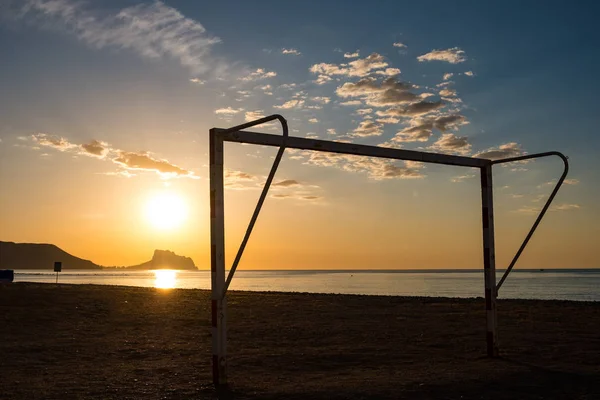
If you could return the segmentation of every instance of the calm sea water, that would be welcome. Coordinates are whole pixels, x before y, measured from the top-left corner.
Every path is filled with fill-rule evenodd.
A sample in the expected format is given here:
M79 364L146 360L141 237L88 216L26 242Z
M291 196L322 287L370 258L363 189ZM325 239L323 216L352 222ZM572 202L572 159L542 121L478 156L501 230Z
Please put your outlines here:
M368 270L323 271L237 271L230 289L235 290L327 293L448 297L483 297L483 271L460 271L456 270L434 271L378 271ZM513 271L500 289L499 298L544 299L552 299L586 301L600 301L600 269L596 270L575 270ZM77 284L95 284L171 288L191 288L210 289L210 271L166 271L133 271L129 272L109 271L68 271L60 273L59 282ZM47 270L16 270L15 282L55 282L55 273ZM503 275L499 271L498 280Z

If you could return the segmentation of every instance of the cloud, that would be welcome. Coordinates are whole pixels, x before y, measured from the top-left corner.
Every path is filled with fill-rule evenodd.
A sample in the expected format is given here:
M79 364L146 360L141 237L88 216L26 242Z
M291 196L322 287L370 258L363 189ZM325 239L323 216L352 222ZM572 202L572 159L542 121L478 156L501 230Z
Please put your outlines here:
M222 69L224 66L210 55L212 47L220 42L219 38L208 34L203 26L195 20L187 18L174 8L170 7L159 1L155 1L149 4L139 4L122 9L114 14L107 14L89 8L87 3L65 0L29 0L23 2L20 12L16 13L17 17L33 22L34 26L66 31L92 47L122 49L130 50L145 58L156 59L165 57L173 59L194 74L200 74L213 70Z
M341 102L340 105L347 106L358 106L362 105L362 102L359 100L350 100L352 101Z
M301 107L304 103L304 100L294 99L288 101L281 105L277 106L278 105L273 106L274 108L283 109L288 109L297 108Z
M336 135L337 133L335 129L334 128L331 128L327 129L327 134L332 135Z
M287 179L273 184L272 186L287 187L300 185L300 184L297 180Z
M312 118L308 120L308 122L313 123L317 123L320 121L316 118Z
M524 154L520 146L514 142L503 144L496 148L491 148L485 151L475 154L474 157L493 160L501 159L505 158L514 157Z
M454 74L452 73L445 73L443 76L443 80L446 81L452 78Z
M370 74L371 71L387 67L388 63L384 61L384 57L377 53L373 53L364 59L357 59L346 64L340 64L340 65L324 63L316 64L312 65L309 70L313 73L326 76L339 75L354 77L364 77Z
M113 162L129 170L153 171L164 177L194 177L193 172L186 170L168 162L169 161L154 158L149 152L129 152L118 150L117 153L117 157L113 158Z
M259 187L256 176L240 171L228 169L225 169L224 174L224 187L228 189L239 190L258 189Z
M471 148L471 145L468 141L468 137L460 137L455 135L451 133L445 133L430 147L433 149L445 153L449 153L468 154Z
M355 82L347 82L336 89L336 94L341 97L361 97L369 105L378 107L390 105L409 103L419 99L419 96L409 91L413 86L407 83L398 81L394 78L387 78L380 83L374 78L367 77Z
M357 50L356 52L352 53L345 53L344 56L346 58L355 58L359 57L359 51Z
M471 77L475 75L474 74L473 71L467 71L463 73L465 74L464 75Z
M224 115L229 116L237 114L243 111L243 108L241 108L235 109L231 107L226 107L228 108L222 108L215 110L215 114Z
M299 56L301 55L301 51L300 53L297 49L290 48L290 49L283 48L285 49L282 49L282 54L287 54L292 55Z
M245 81L251 81L260 80L277 76L277 73L273 71L266 71L266 70L262 68L258 68L258 69L239 79Z
M331 101L330 97L318 96L316 97L312 97L311 100L315 102L321 103L322 104L327 104Z
M54 135L50 135L42 133L32 135L33 141L42 146L50 147L60 151L66 151L77 147L77 145L70 143L66 138L60 137Z
M155 172L163 178L185 177L198 179L193 172L175 165L164 159L158 159L154 157L148 152L129 152L113 148L106 142L95 140L80 145L72 143L67 138L41 133L30 136L36 144L47 147L53 148L62 152L71 152L75 154L88 156L104 160L110 160L124 169L130 171L146 171ZM124 171L119 171L111 174L125 176ZM130 172L128 176L133 176Z
M369 109L360 109L356 110L356 114L361 115L371 114L370 113L374 110L371 108L367 108Z
M401 107L391 108L384 111L377 111L377 115L382 116L417 116L426 114L439 109L443 107L444 103L440 101L435 102L422 101L414 103L407 105L409 106Z
M204 85L206 82L207 81L196 78L191 78L189 81L196 84L200 85Z
M393 42L393 47L403 48L407 48L408 47L404 44L400 42L395 42L394 44Z
M418 62L433 61L442 61L454 64L460 63L466 61L465 52L457 47L444 50L433 50L430 52L417 57Z
M582 207L580 205L576 204L560 204L553 207L551 208L554 210L559 211L574 210L579 209Z
M107 143L96 140L92 140L90 143L81 145L81 154L83 154L100 158L104 158L108 153L110 149Z
M359 126L353 130L353 136L363 137L376 136L380 136L383 132L382 126L369 120L364 121L360 122Z
M401 73L401 70L397 68L385 68L387 69L381 71L377 71L374 73L381 75L389 76L393 76L397 75Z
M474 174L464 174L466 175L462 175L454 177L451 180L451 182L456 183L460 183L465 181L466 180L471 179L476 177L476 175Z
M326 75L321 75L323 74L317 76L319 77L316 80L312 81L318 85L322 85L328 83L328 82L333 80L334 79Z
M456 96L456 91L453 89L445 88L439 91L440 96L445 97L449 97Z
M265 117L264 112L261 110L257 110L255 111L247 111L245 114L245 121L248 122L260 119Z
M378 123L385 124L396 124L400 122L400 120L396 118L392 117L388 117L384 118L379 118L376 120Z
M461 126L469 123L464 116L457 114L449 114L430 118L416 118L410 121L410 126L397 133L395 137L391 140L398 142L414 142L418 141L423 142L429 140L433 132L434 128L444 133L451 129L456 129Z
M566 179L562 182L565 184L570 185L576 185L580 183L581 182L577 179Z

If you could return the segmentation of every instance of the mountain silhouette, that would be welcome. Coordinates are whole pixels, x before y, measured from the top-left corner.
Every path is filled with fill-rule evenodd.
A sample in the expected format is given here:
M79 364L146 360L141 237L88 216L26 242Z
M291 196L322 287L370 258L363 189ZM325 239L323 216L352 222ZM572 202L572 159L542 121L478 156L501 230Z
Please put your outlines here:
M17 243L0 241L0 269L53 269L55 261L61 261L63 270L68 269L102 270L102 267L88 260L81 259L70 254L52 244Z
M141 264L122 268L121 269L141 270L158 269L194 270L198 270L191 258L177 255L173 252L166 250L155 250L151 260Z
M166 269L189 270L198 270L191 258L177 255L173 252L166 250L155 250L152 259L141 264L127 267L104 267L87 260L76 257L66 252L55 245L51 244L19 243L0 241L0 269L53 269L55 261L61 261L63 269L76 270L97 270L108 269L131 270Z

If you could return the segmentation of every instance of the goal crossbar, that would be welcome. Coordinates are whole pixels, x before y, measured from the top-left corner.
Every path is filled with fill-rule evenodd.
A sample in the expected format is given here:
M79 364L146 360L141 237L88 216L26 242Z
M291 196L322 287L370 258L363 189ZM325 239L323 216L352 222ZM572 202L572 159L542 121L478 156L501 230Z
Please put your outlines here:
M568 159L561 152L549 152L495 160L349 143L294 137L289 136L287 122L281 115L276 114L229 128L211 128L210 133L210 191L211 231L211 302L213 383L219 387L227 384L226 332L227 312L227 301L226 294L275 175L277 169L286 148L419 162L476 168L480 168L480 177L482 208L482 225L486 322L486 340L487 356L498 357L496 301L498 290L514 266L545 214L566 177L568 170ZM492 170L492 166L496 164L520 161L549 156L559 156L564 164L564 171L529 232L500 281L496 282ZM224 142L230 142L278 147L278 151L243 239L227 277L225 275L224 212ZM276 120L281 123L283 136L264 133L244 131L244 129Z

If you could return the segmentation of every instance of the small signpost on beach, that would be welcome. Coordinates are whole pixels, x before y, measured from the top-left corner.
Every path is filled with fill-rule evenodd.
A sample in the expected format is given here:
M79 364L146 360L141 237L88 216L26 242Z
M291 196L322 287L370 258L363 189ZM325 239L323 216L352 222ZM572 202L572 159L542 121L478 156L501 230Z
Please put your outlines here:
M61 273L62 267L62 262L57 261L55 262L54 263L54 270L56 273L56 285L58 282L58 275L60 271Z

